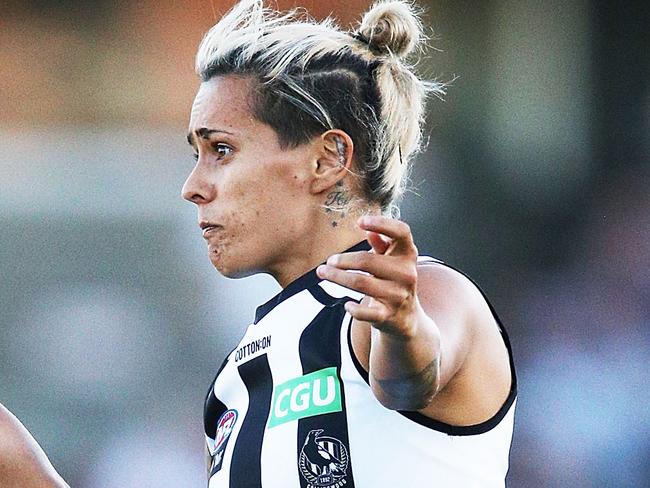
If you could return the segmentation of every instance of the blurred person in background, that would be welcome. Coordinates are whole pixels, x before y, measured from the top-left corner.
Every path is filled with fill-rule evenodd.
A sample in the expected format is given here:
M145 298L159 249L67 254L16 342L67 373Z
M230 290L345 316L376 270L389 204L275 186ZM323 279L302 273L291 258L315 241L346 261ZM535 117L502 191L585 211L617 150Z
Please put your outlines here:
M183 188L183 197L197 205L199 221L212 263L221 274L233 278L267 272L284 290L257 309L255 320L222 365L207 395L204 416L209 487L278 486L427 486L504 486L513 424L516 383L509 341L495 314L478 288L464 275L432 258L419 257L408 225L394 218L396 203L403 192L411 159L419 148L423 102L427 92L442 93L442 85L423 82L405 60L420 44L422 24L408 1L377 2L366 14L357 32L345 32L329 21L319 23L295 12L284 14L265 8L260 0L243 0L206 34L197 54L197 71L202 81L193 105L188 137L197 161Z
M534 326L530 344L544 343L544 349L534 348L527 363L519 370L522 376L536 378L526 384L525 396L533 406L544 406L530 409L526 421L529 431L522 434L520 449L528 453L544 452L548 462L535 467L533 475L548 482L550 486L561 486L570 478L575 486L591 486L596 478L602 486L646 487L650 474L647 464L650 426L647 407L650 401L648 363L650 359L650 299L650 277L648 261L650 254L650 196L645 185L647 172L626 171L609 181L585 227L587 239L577 247L570 265L531 281L532 288L522 305L522 312Z

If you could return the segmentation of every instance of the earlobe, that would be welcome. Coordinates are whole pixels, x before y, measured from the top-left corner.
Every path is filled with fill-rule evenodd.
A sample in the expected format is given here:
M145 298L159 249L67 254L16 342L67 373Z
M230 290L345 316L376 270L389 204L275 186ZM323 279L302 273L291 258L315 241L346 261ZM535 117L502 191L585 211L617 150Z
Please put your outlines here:
M317 158L313 175L312 188L312 193L322 193L335 185L349 173L351 169L353 154L353 143L348 134L341 130L336 129L325 132L315 141L317 145Z

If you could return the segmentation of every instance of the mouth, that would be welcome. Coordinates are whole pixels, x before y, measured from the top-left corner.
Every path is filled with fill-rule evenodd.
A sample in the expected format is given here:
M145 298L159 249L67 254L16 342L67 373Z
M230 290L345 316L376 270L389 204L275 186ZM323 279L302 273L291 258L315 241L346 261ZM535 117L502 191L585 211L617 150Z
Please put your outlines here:
M211 233L223 227L218 224L212 223L211 222L201 221L198 226L202 229L202 233L204 238L206 237Z

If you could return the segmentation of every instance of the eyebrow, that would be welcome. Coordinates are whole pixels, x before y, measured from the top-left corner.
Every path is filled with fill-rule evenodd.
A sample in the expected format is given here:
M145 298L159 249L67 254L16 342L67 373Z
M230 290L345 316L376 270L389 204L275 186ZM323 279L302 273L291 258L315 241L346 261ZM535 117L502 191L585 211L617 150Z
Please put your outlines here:
M210 129L203 127L198 129L193 133L191 132L188 133L187 138L188 144L194 146L194 133L203 139L209 139L210 136L216 133L221 133L230 135L234 135L233 133L222 129Z

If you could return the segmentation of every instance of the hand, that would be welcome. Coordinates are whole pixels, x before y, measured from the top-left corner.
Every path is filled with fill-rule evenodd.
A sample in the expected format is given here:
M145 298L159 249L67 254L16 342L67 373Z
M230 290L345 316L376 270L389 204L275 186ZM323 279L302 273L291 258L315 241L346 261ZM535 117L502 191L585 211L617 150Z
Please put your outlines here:
M0 486L5 487L14 486L24 488L70 488L67 484L58 474L37 442L17 418L0 403Z
M421 308L417 298L417 260L418 252L408 225L398 220L381 216L363 216L358 221L358 225L367 232L367 239L373 250L332 255L325 265L318 266L317 276L365 294L361 303L350 301L345 304L346 310L357 320L370 322L372 326L384 332L407 338L414 336L418 317L421 312Z

